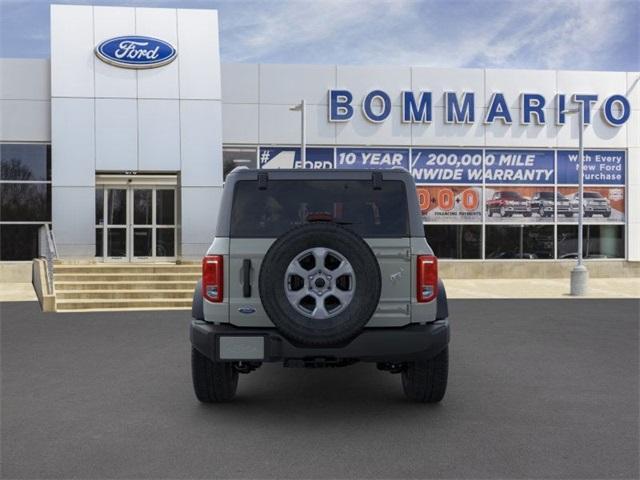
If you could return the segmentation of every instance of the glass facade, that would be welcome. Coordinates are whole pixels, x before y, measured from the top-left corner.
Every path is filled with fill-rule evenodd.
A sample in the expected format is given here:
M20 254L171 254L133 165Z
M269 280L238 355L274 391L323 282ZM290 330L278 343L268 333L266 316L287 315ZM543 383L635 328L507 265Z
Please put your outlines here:
M44 144L0 144L0 261L27 261L38 256L38 230L44 224L51 226L51 146Z
M577 249L577 221L580 207L577 195L576 151L553 149L488 149L340 147L330 148L314 146L306 149L307 168L403 168L410 171L416 182L426 237L439 258L466 260L547 260L575 258ZM625 258L626 188L626 150L586 150L585 155L585 195L583 204L585 223L585 257L590 259ZM227 146L224 150L225 174L237 165L232 163L234 158L244 159L246 166L262 168L298 168L302 166L300 148L292 146L261 146L253 148Z
M520 150L334 147L308 147L307 152L307 168L406 168L414 176L427 239L438 256L443 259L476 260L489 259L496 260L519 259L525 260L570 259L577 257L577 220L579 209L583 208L585 216L583 251L587 259L625 258L626 188L626 154L624 150L609 151L587 150L587 167L592 156L594 166L606 158L618 159L617 165L605 167L617 174L585 179L585 199L581 208L578 200L574 152L563 150ZM38 228L44 224L51 226L51 146L47 144L0 144L0 260L29 260L38 255ZM126 248L126 211L125 190L96 188L96 255L102 256L103 244L109 255L120 255ZM236 166L300 168L301 164L300 148L291 146L225 146L223 150L223 169L225 177ZM155 200L156 256L175 256L175 191L157 190ZM152 223L148 192L138 192L141 208L134 210L136 225L146 225ZM151 254L148 232L139 226L133 247L141 256ZM104 236L104 225L118 226Z

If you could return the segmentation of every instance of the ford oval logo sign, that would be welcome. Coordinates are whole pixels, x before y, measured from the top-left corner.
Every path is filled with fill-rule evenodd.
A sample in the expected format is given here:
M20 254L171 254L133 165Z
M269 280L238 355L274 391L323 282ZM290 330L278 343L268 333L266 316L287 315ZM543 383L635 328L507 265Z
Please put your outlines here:
M174 60L177 55L176 49L170 44L162 40L150 37L140 36L123 36L106 40L99 44L95 49L96 56L105 62L118 67L138 69L151 68L159 67L167 64Z

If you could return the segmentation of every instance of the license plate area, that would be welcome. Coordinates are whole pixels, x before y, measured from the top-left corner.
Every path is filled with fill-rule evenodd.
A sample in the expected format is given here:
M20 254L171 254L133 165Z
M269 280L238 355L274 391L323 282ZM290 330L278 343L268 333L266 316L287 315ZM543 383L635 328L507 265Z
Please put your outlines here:
M265 355L265 340L264 336L239 335L220 335L218 338L218 356L220 360L263 360Z

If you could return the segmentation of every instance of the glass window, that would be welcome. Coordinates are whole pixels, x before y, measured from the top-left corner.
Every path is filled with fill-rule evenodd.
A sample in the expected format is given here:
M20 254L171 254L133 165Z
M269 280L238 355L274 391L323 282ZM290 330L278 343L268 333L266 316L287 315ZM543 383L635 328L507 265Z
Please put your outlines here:
M175 191L167 189L158 189L156 192L156 225L175 225Z
M107 255L111 257L122 257L126 256L127 252L127 245L126 238L127 230L124 228L109 228L107 232Z
M429 244L438 258L449 259L477 259L481 258L481 247L482 229L481 225L443 225L425 224L424 227L426 237Z
M624 225L583 225L583 256L587 259L610 258L624 258ZM578 239L578 227L574 225L559 225L557 233L557 245L559 259L574 259L578 257L577 253Z
M49 222L51 219L51 188L50 184L36 183L2 183L0 186L0 221L40 221Z
M0 179L5 180L30 181L47 181L51 179L51 145L15 144L0 144Z
M104 225L104 189L97 186L96 191L96 203L95 207L96 225Z
M275 238L293 227L315 220L331 220L341 224L364 237L408 236L408 218L407 195L402 181L385 181L381 190L373 190L371 181L353 180L269 180L267 189L259 190L256 181L240 181L236 185L231 216L231 237Z
M150 189L135 189L133 192L133 210L134 224L141 225L148 225L152 224L152 199L153 191Z
M110 189L108 192L107 208L108 214L107 222L111 225L125 225L127 216L127 200L126 202L127 193L127 189Z
M25 225L3 224L0 227L0 260L13 261L28 261L38 256L38 237L39 225Z
M163 257L171 257L175 256L175 228L158 228L156 231L156 256Z
M152 228L133 228L133 255L137 257L148 257L152 256L152 236L153 232Z
M553 252L554 248L553 237L554 228L553 225L536 226L532 225L487 225L485 235L485 254L487 259L548 259L553 258Z
M223 174L224 178L235 168L239 166L244 166L250 168L256 168L257 148L223 148Z
M97 228L95 229L96 233L96 240L95 238L96 246L96 257L102 257L103 255L103 228Z

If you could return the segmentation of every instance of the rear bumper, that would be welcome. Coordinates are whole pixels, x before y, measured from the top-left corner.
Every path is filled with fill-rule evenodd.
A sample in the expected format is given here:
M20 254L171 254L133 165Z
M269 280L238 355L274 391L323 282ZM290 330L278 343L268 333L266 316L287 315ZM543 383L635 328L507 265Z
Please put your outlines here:
M273 328L250 328L227 325L216 325L199 320L192 320L190 330L191 343L199 352L214 361L244 361L276 362L288 360L355 360L373 362L399 362L430 358L441 352L449 344L449 323L447 318L426 324L415 324L400 328L366 328L347 345L336 347L310 347L294 345ZM239 344L248 344L237 338L242 337L249 339L263 338L263 349L245 349L247 358L231 358L224 353L221 359L220 338L227 337L224 341L225 347L237 340ZM240 346L237 351L242 352L244 347Z

